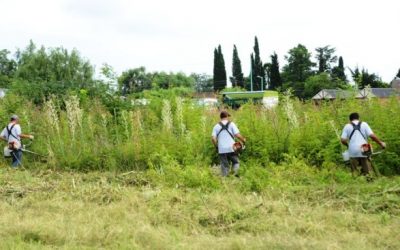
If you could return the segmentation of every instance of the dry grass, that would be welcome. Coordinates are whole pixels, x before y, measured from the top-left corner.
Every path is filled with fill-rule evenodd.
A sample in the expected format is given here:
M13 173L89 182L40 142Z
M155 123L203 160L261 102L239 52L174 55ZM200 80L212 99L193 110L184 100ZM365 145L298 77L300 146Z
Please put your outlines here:
M0 171L0 249L48 249L52 248L73 249L97 249L101 248L124 249L269 249L289 249L399 249L400 217L400 198L399 179L381 179L373 183L359 181L347 184L341 184L278 187L273 185L259 193L241 192L237 189L242 180L231 179L219 181L220 189L213 191L205 191L199 188L174 188L153 181L135 173L117 174L109 172L85 174L81 173L42 171L14 171L2 167Z

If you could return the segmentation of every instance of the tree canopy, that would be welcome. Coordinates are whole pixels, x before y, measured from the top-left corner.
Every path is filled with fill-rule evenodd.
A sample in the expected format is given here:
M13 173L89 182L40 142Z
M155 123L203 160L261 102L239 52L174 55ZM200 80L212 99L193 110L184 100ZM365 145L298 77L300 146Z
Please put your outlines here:
M289 50L288 55L284 57L287 61L287 65L284 66L283 71L283 76L286 82L290 82L294 83L299 82L304 82L309 76L313 75L312 67L316 66L311 60L311 54L305 46L300 44L295 47Z
M225 67L225 63L222 51L221 45L219 45L214 51L214 72L213 79L214 87L214 91L220 91L226 88L227 84L227 76Z
M374 73L370 74L367 69L362 69L361 72L357 66L354 70L351 70L352 76L354 81L357 85L359 89L366 88L364 87L369 86L372 88L385 88L390 86L386 83L384 83L378 75Z
M347 82L347 78L345 72L344 62L342 57L340 55L339 59L338 66L333 67L331 73L331 75L333 79L337 79L343 81L343 82Z
M266 81L265 80L265 71L264 66L261 59L259 46L258 39L256 36L254 40L254 48L253 46L254 52L255 53L251 54L251 61L252 59L251 66L251 71L252 69L251 75L253 83L253 90L258 91L265 88L261 87L263 83L265 85Z
M330 47L330 45L326 45L328 46L320 47L316 48L315 50L317 53L315 57L317 59L318 65L318 73L320 73L329 72L331 69L331 65L332 63L336 63L337 59L337 55L336 57L334 54L336 50L335 48Z
M278 55L275 53L270 56L271 62L266 64L265 67L265 69L267 73L269 86L268 88L271 89L278 89L282 87L282 79L280 71L279 63L278 59Z
M244 88L244 78L242 70L241 61L239 57L236 45L235 44L233 49L232 66L232 86L237 87Z
M15 73L16 67L16 63L13 59L9 58L10 51L4 49L0 51L0 87L6 88L10 84L13 77Z

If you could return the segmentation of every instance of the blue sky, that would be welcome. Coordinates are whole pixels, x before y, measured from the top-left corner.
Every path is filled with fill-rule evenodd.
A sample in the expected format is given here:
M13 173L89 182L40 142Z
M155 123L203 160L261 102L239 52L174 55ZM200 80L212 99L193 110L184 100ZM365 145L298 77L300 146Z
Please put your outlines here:
M24 0L0 1L1 11L0 38L0 49L14 50L25 47L31 38L38 45L53 46L63 46L69 49L76 48L99 69L103 63L107 63L115 68L118 73L129 68L144 66L149 70L212 73L213 50L219 43L223 47L228 75L231 71L231 59L233 44L237 45L245 74L249 72L249 59L255 35L259 38L262 60L266 62L275 50L279 56L281 67L285 64L284 56L289 49L301 43L313 51L318 46L331 45L337 48L337 54L344 57L345 65L353 68L358 65L380 75L384 81L391 81L400 67L399 39L400 7L399 1L381 1L307 0L299 1L291 0L269 1L250 0L244 1L212 0L194 1L172 0L168 1L88 0L38 0L34 1Z

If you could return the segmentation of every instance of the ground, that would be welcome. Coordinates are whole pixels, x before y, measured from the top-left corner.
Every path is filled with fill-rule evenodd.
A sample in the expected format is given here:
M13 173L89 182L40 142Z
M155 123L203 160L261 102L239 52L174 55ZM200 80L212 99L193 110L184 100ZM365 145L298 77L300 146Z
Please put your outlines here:
M168 185L137 172L118 173L104 172L81 173L69 171L39 170L13 170L2 166L0 170L0 249L48 249L52 248L75 249L97 249L101 248L126 249L319 249L400 249L400 191L399 178L380 178L371 183L360 178L343 184L337 182L317 185L313 182L300 184L280 185L279 180L285 181L283 176L271 177L269 185L258 191L244 191L240 188L248 177L223 179L216 177L216 189Z

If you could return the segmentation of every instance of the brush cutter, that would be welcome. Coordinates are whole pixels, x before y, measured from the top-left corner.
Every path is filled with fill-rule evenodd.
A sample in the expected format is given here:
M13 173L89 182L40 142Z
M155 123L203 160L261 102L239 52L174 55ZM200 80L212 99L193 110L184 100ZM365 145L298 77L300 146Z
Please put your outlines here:
M24 146L21 150L24 152L28 153L42 157L44 157L44 158L48 156L46 156L35 152L25 149L25 148Z

